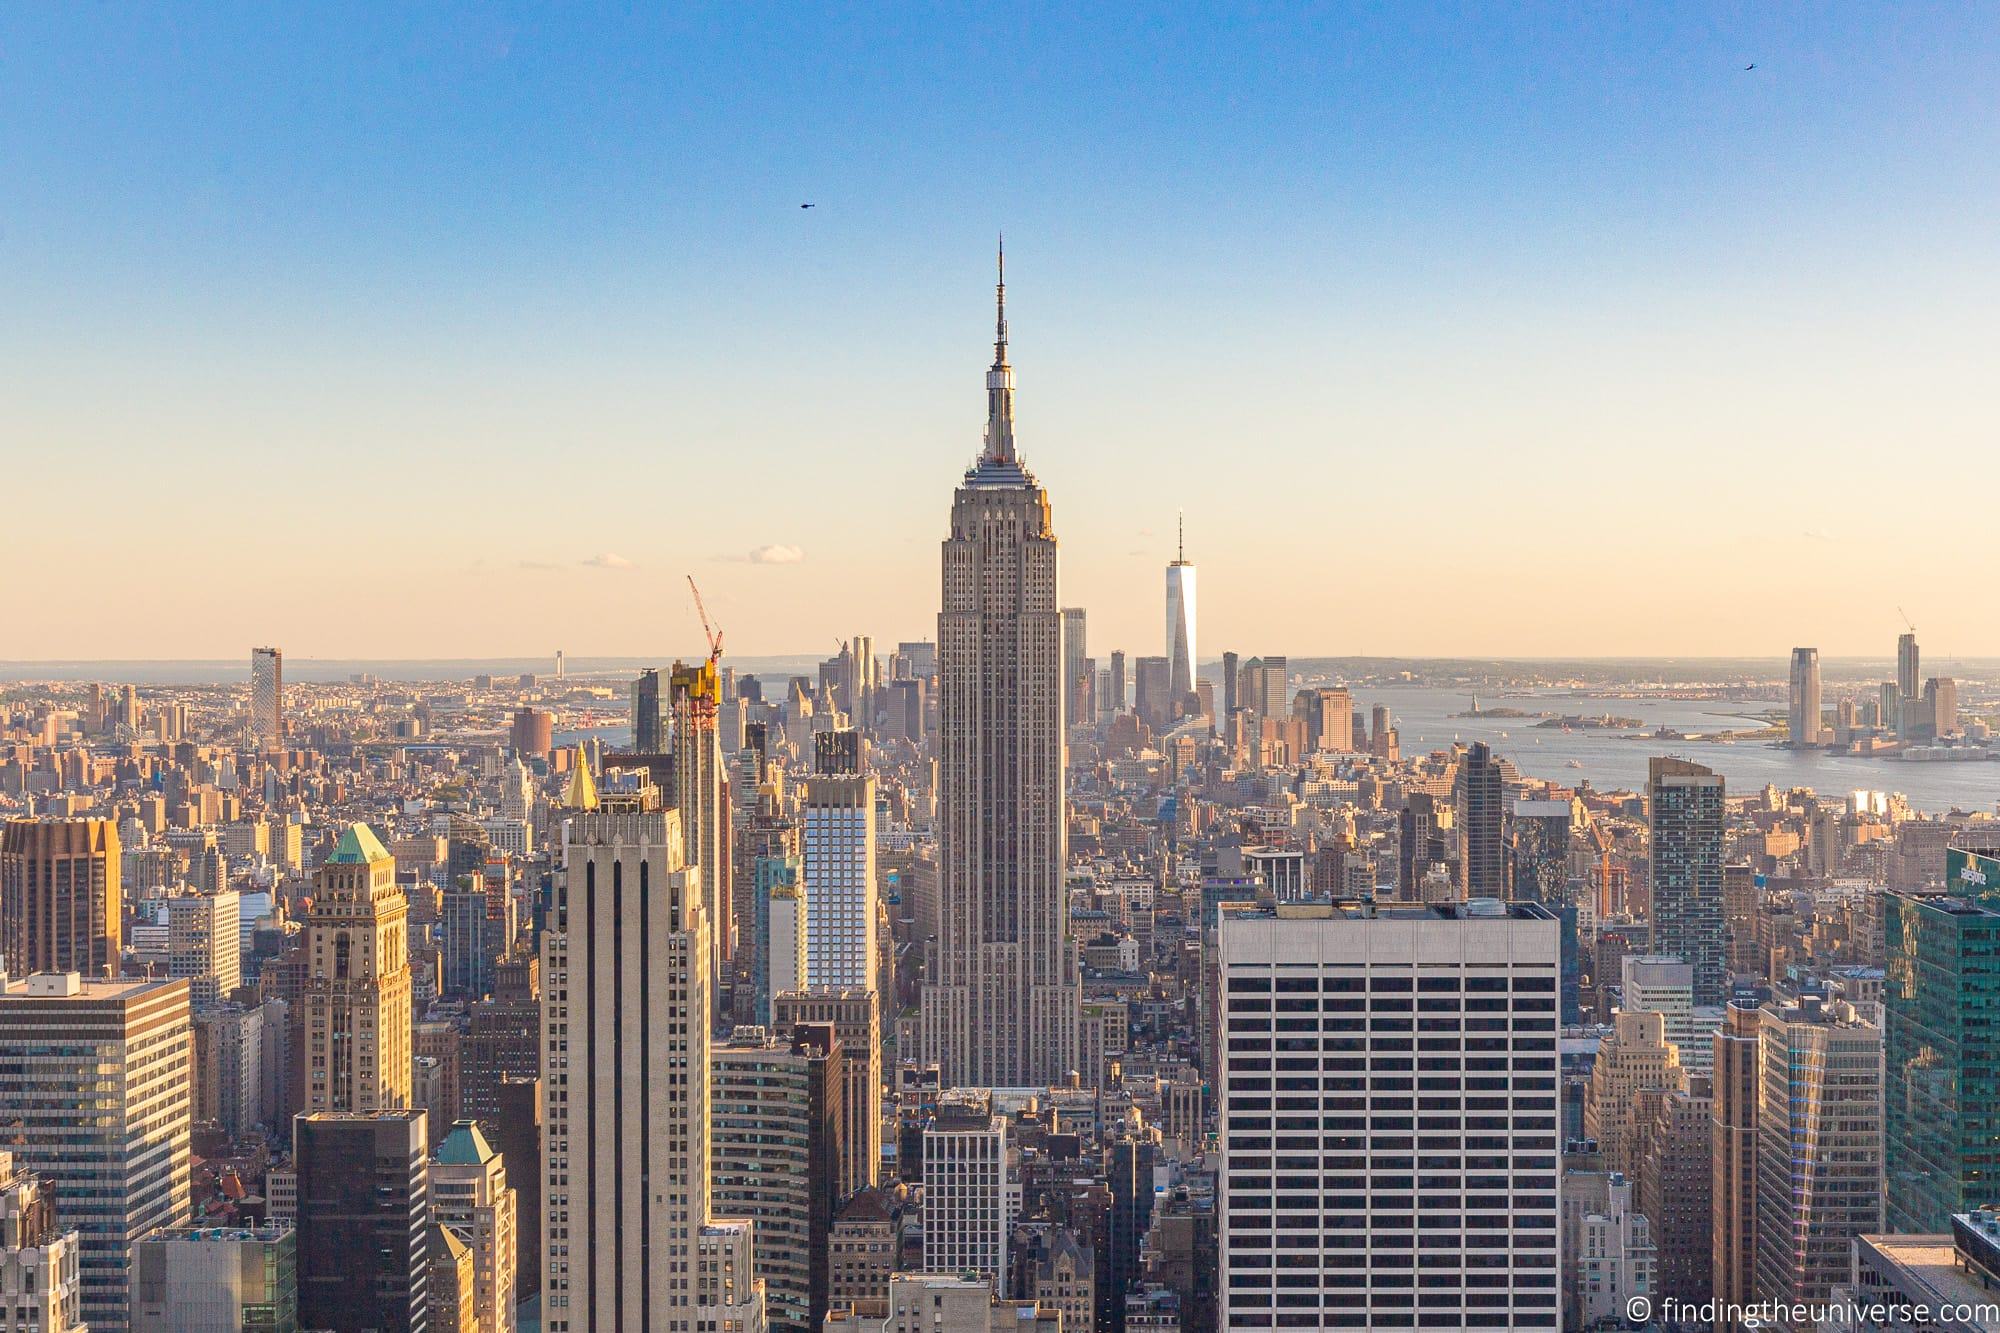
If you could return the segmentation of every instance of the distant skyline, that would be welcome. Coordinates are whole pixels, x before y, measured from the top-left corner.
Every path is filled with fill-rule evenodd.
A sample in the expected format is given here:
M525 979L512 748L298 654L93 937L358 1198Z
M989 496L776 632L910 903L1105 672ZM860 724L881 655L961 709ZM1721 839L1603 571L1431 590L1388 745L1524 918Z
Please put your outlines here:
M1062 602L1088 608L1091 653L1161 654L1162 582L1181 509L1202 586L1200 644L1297 656L1514 657L1892 656L1907 611L1930 662L1999 654L2000 548L1966 505L1992 459L1991 349L2000 343L2000 10L1834 6L1818 10L1361 9L1230 18L1207 11L1094 21L1057 7L806 15L740 9L308 11L13 8L0 30L0 486L10 501L7 659L235 659L275 642L294 660L686 655L701 639L682 576L694 573L735 657L832 652L839 637L932 638L951 490L980 445L994 232L1005 229L1022 456L1049 490L1063 551Z

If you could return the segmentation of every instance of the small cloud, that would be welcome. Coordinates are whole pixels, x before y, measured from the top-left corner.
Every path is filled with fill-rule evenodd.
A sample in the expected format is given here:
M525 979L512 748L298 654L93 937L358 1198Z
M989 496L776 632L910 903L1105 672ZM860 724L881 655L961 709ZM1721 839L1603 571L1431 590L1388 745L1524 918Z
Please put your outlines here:
M1812 541L1832 543L1838 540L1836 537L1824 531L1816 529L1810 529L1801 533L1805 538Z
M634 562L618 554L606 552L594 555L582 561L583 565L595 568L621 570L635 568Z
M780 565L797 564L804 560L805 554L799 546L785 544L769 544L753 549L748 555L747 559L751 564Z

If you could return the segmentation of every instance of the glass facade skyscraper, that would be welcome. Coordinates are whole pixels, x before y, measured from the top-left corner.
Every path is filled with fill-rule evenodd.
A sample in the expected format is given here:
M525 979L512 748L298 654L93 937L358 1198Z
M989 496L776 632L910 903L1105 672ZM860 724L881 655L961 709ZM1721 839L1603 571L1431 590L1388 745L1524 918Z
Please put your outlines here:
M1897 1233L1943 1233L1951 1215L2000 1201L2000 1085L2000 969L1993 965L2000 939L2000 858L1954 849L1947 852L1948 897L1929 897L1893 892L1885 896L1885 1174L1888 1226Z

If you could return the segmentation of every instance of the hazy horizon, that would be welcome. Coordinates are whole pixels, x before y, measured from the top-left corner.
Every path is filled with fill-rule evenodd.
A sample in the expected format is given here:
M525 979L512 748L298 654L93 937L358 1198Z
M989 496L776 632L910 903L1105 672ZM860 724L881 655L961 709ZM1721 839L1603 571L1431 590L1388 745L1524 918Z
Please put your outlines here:
M1990 466L2000 281L1992 220L2000 194L2000 9L1333 10L1240 17L1200 10L1118 19L1029 6L997 24L975 12L545 11L439 6L413 11L14 9L0 15L1 169L0 430L15 551L6 656L42 660L228 660L260 642L319 659L458 660L537 640L653 659L649 644L701 644L683 576L692 569L733 650L761 656L868 632L880 643L932 633L950 494L980 442L995 232L1005 230L1022 454L1051 493L1065 602L1089 610L1091 649L1160 653L1164 571L1183 509L1206 646L1307 640L1351 653L1524 658L1889 655L1909 615L1930 659L2000 654L2000 627L1974 590L2000 581L2000 548L1956 498Z

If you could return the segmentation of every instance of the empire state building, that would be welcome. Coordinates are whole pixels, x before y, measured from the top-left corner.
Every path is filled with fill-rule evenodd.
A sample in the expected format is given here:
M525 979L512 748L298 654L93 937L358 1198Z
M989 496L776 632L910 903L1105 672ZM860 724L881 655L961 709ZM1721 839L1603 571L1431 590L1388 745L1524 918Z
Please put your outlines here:
M1051 1086L1077 1066L1080 984L1068 937L1061 624L1057 586L1058 550L1047 493L1018 458L1014 436L1012 367L1008 364L1003 254L997 293L995 360L986 377L988 413L984 450L957 488L942 554L942 610L939 617L941 869L938 973L922 996L923 1059L939 1063L947 1086Z

